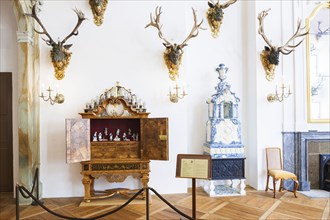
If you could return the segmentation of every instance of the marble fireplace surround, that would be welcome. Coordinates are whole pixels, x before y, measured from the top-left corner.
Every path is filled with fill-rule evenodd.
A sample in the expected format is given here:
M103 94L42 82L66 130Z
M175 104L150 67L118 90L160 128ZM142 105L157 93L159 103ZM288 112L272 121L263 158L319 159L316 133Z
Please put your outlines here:
M300 184L299 189L301 191L308 191L311 189L308 172L308 145L311 141L315 142L330 141L330 132L307 131L309 132L282 132L283 142L283 166L284 170L292 172L296 174L298 178ZM284 182L284 188L289 190L293 190L293 180L288 180Z

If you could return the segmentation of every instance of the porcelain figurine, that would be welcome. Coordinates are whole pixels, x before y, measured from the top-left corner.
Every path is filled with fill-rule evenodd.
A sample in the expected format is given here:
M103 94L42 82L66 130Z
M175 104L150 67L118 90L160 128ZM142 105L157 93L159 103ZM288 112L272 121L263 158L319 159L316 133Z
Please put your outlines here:
M120 133L120 129L117 129L116 131L116 135L114 139L112 140L116 141L120 141L119 135Z
M102 141L103 137L102 138L102 133L100 131L98 135L98 140L101 141Z
M93 141L98 141L97 136L97 132L95 132L93 136Z

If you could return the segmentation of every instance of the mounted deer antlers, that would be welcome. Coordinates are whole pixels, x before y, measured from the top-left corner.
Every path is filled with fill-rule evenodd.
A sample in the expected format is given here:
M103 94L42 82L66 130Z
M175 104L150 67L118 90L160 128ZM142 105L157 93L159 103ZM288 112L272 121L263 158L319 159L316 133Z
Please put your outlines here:
M294 51L294 49L300 45L304 39L303 39L298 43L294 45L290 45L290 42L294 40L295 38L304 36L309 33L308 32L302 33L302 32L305 28L306 27L301 28L301 20L298 20L297 25L297 29L295 33L293 35L284 45L279 47L277 46L273 46L266 36L265 37L263 26L264 22L264 18L267 16L270 9L266 10L268 11L262 11L258 16L259 24L259 28L258 33L261 35L268 46L265 46L265 48L262 52L260 56L261 61L264 68L266 72L266 79L270 81L274 79L275 69L275 68L279 63L279 53L281 53L285 55L287 55Z
M197 22L196 13L194 9L192 9L193 13L194 20L194 24L190 33L184 41L180 44L172 43L164 38L163 36L162 29L161 31L162 25L161 26L160 23L161 7L156 7L155 12L155 17L152 16L152 13L150 13L150 20L151 20L149 24L147 24L145 28L151 26L155 27L158 31L158 36L164 41L163 45L167 48L166 49L163 55L165 63L169 71L170 75L169 77L173 80L175 80L178 76L178 72L181 61L182 55L184 51L183 50L184 47L187 46L187 42L192 38L196 37L199 33L199 29L204 29L200 26L203 22L203 20L199 23Z
M228 7L232 4L233 4L238 0L230 0L223 4L220 4L218 0L215 4L212 0L208 2L209 8L206 14L209 25L211 29L212 36L215 38L218 37L219 32L222 22L224 13L223 10L224 9Z
M61 41L55 42L47 31L38 17L36 11L36 5L34 5L32 9L32 14L26 14L26 15L31 17L35 19L35 20L39 25L42 29L42 31L39 31L34 28L35 32L41 35L46 35L48 39L41 38L46 42L47 45L52 47L50 54L55 71L55 77L59 80L63 79L65 74L64 73L65 70L69 63L71 56L72 53L68 51L72 44L65 44L65 43L70 37L78 35L78 29L82 22L86 19L84 16L83 12L80 11L76 9L74 10L78 17L78 21L75 27L71 33Z

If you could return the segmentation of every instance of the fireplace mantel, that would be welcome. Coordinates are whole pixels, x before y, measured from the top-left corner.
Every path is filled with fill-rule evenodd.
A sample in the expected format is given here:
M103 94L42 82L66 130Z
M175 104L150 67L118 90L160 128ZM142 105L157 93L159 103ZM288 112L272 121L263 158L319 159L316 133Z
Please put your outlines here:
M284 170L292 172L296 174L298 178L300 185L299 190L304 191L310 191L310 185L308 175L308 142L313 141L330 141L330 132L307 131L309 132L282 132L283 140L283 166ZM294 185L292 180L284 181L284 188L289 190L293 190L293 185Z

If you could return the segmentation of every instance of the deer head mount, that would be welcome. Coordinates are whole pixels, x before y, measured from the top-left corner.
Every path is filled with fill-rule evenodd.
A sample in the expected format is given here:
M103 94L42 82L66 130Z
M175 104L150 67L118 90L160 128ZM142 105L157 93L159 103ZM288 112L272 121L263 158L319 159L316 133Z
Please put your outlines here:
M89 0L90 7L91 7L94 19L94 23L98 26L100 26L103 22L103 18L108 2L108 0Z
M290 44L295 38L304 36L309 33L308 32L308 31L304 33L302 31L306 28L304 27L301 28L301 20L298 20L297 25L297 29L296 31L288 41L282 46L273 46L264 33L264 27L263 29L264 22L264 18L267 16L270 9L266 10L268 11L262 11L258 16L259 24L259 28L258 32L263 38L267 45L260 55L260 58L264 69L266 73L266 79L269 81L273 80L275 76L275 69L276 67L279 63L279 54L281 53L285 55L287 55L294 51L294 49L300 45L304 39L302 39L299 43L291 45Z
M162 25L160 23L161 7L156 7L155 12L155 17L152 16L152 12L150 15L150 23L146 25L145 29L146 28L150 26L155 27L158 31L158 35L164 42L163 44L166 48L164 53L163 54L164 60L167 67L169 71L170 76L169 74L170 79L175 80L178 78L178 73L181 62L184 47L187 46L187 42L192 38L196 37L199 33L199 30L202 29L201 24L203 23L203 19L200 23L197 22L196 13L194 9L192 9L193 12L194 24L189 35L186 38L181 44L172 43L164 38L162 31L162 29L161 31Z
M41 35L46 35L47 39L42 38L46 43L47 45L52 47L51 52L50 50L50 55L55 71L55 77L59 80L63 79L65 75L65 70L69 63L71 56L72 52L69 52L69 48L73 45L71 44L65 44L66 42L70 37L78 35L78 29L82 22L86 19L84 16L83 12L80 11L76 9L74 10L77 15L78 19L78 21L75 27L72 32L61 41L60 40L56 43L52 38L40 20L37 15L36 9L36 5L34 5L32 9L32 14L26 14L26 15L31 17L35 19L35 20L39 25L42 29L42 31L38 31L35 27L34 30L35 32Z
M238 0L230 0L223 4L221 4L220 5L219 0L215 3L213 1L209 1L208 4L209 8L206 14L207 16L208 23L211 29L212 36L215 38L218 37L219 32L222 22L224 13L223 10L224 9L228 7L232 4L236 2Z

